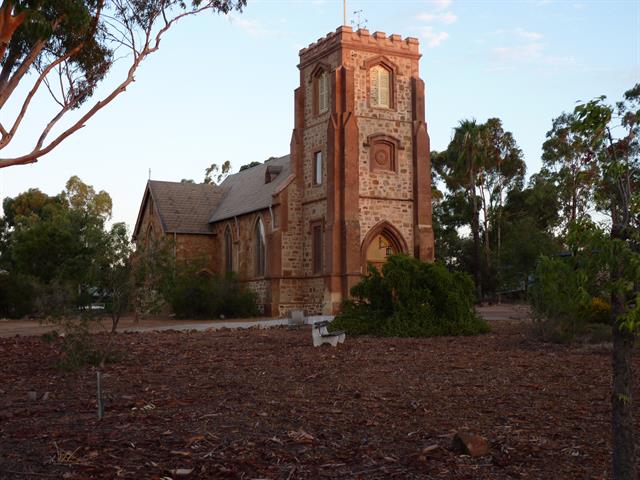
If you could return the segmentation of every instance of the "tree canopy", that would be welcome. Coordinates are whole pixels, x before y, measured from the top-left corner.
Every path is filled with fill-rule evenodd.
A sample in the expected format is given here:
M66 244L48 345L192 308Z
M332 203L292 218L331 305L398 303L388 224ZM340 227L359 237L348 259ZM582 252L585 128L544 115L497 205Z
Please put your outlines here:
M0 156L0 168L15 165L32 163L50 152L69 136L83 127L90 118L124 92L134 80L137 69L146 58L158 50L165 33L181 19L206 11L227 13L234 9L241 10L246 4L246 0L141 0L72 0L61 2L54 0L3 0L0 10L0 110L2 117L0 124L0 151L10 145L21 127L36 94L43 88L49 92L58 107L57 113L44 121L31 149L16 156ZM86 105L118 59L128 61L129 65L126 75L111 92L90 106ZM11 120L6 106L10 100L18 104L19 108ZM75 110L81 111L79 118L64 123L69 113ZM29 84L27 93L21 98L15 98L25 91L17 86Z

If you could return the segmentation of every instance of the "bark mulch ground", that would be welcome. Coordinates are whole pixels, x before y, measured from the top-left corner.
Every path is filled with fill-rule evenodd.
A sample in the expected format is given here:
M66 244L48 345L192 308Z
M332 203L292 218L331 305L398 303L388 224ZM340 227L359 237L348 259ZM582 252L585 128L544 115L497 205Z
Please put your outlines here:
M69 478L148 478L331 479L335 478L512 479L600 479L609 477L611 369L608 348L577 348L538 343L525 334L525 324L505 321L493 323L494 333L476 337L419 339L348 338L339 348L312 348L310 331L281 328L263 330L118 334L114 344L124 357L102 371L107 416L100 422L96 416L96 370L90 366L69 374L55 369L60 342L46 343L39 337L0 338L0 479ZM452 435L461 430L488 438L491 454L476 459L451 450Z

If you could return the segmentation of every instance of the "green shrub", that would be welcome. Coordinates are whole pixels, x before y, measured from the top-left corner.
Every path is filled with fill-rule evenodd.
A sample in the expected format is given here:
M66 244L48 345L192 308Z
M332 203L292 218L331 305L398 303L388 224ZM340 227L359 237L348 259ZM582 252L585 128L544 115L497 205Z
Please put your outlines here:
M22 274L6 273L0 273L0 318L21 318L30 315L34 313L34 299L36 295L37 283L33 278Z
M587 323L584 311L591 299L588 289L588 275L582 270L575 269L570 259L563 258L542 256L538 262L534 276L535 280L529 290L529 300L535 320L537 332L543 339L564 343L572 340L577 335L583 332Z
M609 302L600 297L593 297L587 305L584 305L582 313L586 318L588 323L610 325L611 323L611 306Z
M598 276L583 266L579 255L566 258L544 256L539 259L535 274L535 280L529 290L529 300L536 323L535 333L545 340L560 343L569 343L577 340L592 343L600 343L609 339L611 335L611 308L609 303L601 297Z
M474 287L471 278L464 273L450 272L442 265L422 262L408 255L400 254L389 257L382 269L382 274L371 266L369 275L351 289L352 300L344 302L341 313L332 324L332 328L344 330L348 333L384 336L417 337L448 335L470 335L489 332L488 324L476 314L473 307L474 297Z
M43 341L50 343L60 341L61 354L56 367L63 371L74 371L85 365L90 365L101 367L108 363L116 363L122 360L123 354L114 347L112 335L108 336L90 334L90 327L95 318L91 314L78 317L61 317L49 320L55 325L61 328L65 334L61 335L55 330L43 336Z
M255 294L238 281L233 275L219 276L199 271L192 265L187 265L179 268L171 280L164 286L164 296L177 318L218 318L222 316L230 318L257 316L258 312Z

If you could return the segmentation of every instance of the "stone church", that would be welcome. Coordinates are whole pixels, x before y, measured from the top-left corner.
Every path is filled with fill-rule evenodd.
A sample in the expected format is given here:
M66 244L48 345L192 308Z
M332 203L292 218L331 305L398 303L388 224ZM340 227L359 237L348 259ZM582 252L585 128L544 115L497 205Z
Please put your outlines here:
M234 272L257 293L266 315L282 316L292 309L303 309L307 314L334 313L366 271L368 261L380 266L388 256L401 251L428 262L434 258L429 143L425 114L424 82L419 78L419 40L343 26L299 52L300 85L294 93L295 117L289 155L269 160L228 177L219 185L148 181L133 235L138 244L153 238L170 238L177 258L204 258L213 273Z

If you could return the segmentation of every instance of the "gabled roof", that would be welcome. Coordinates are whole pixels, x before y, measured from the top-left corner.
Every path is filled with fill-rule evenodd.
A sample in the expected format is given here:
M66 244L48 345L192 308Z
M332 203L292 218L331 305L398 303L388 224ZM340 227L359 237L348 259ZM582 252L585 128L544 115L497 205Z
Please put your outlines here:
M136 238L149 196L152 198L161 221L164 233L208 234L212 233L209 223L209 219L214 211L218 206L225 190L219 186L211 184L198 184L149 180L145 192L134 231L134 238Z
M289 178L291 172L290 163L290 155L271 159L262 164L249 168L238 173L227 177L220 186L226 193L209 219L211 223L267 208L271 206L273 197ZM269 167L271 181L265 181Z

